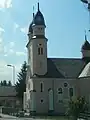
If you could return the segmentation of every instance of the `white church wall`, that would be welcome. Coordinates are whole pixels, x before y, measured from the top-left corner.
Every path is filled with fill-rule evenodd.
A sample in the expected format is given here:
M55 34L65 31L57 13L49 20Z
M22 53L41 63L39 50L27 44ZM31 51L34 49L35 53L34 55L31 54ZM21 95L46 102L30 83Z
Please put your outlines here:
M83 77L85 78L79 78L78 81L80 91L80 95L83 96L87 97L85 98L90 98L88 97L90 94L90 77L85 77L87 78Z
M64 105L63 107L64 101L62 100L67 100L68 98L68 101L70 97L69 94L69 88L74 88L73 91L74 89L73 94L75 97L76 93L76 79L66 79L54 78L56 79L52 78L34 78L33 81L33 89L36 90L36 100L37 98L36 105L36 111L42 113L44 113L48 111L49 107L49 100L47 99L48 97L48 90L51 89L53 90L53 95L54 93L53 100L54 108L55 112L61 111L60 110L61 107L63 109L61 109L62 111L61 112L65 110ZM67 93L65 93L64 88L64 83L67 83L68 86L66 87L67 89ZM41 85L40 87L41 83L43 83L44 90L42 92L40 91L41 87ZM62 94L58 94L58 88L62 88L63 90L62 89ZM66 94L67 99L63 97L65 97L65 96ZM40 101L42 100L43 102Z
M55 79L54 80L54 108L56 113L61 112L61 113L65 111L67 105L69 100L70 100L69 89L72 88L73 88L73 96L77 95L76 94L76 89L75 91L76 87L76 79L63 79L57 78ZM60 88L62 88L62 93L60 94L58 90ZM66 87L63 85L66 84Z
M49 107L49 96L48 91L51 87L52 90L52 81L49 79L45 79L47 78L43 79L45 78L37 78L33 79L33 81L34 82L33 86L36 92L36 112L39 113L43 113L41 114L46 113L48 113ZM41 84L43 84L42 87L43 87L41 92Z

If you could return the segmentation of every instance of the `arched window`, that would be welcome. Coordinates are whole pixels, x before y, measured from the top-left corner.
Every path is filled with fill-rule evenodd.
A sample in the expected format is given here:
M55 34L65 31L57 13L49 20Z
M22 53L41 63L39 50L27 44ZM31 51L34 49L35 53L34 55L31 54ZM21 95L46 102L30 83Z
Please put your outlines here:
M40 84L41 90L42 93L44 89L43 83Z
M73 88L69 88L69 94L71 98L73 95Z
M62 94L62 88L58 88L58 94Z
M38 55L42 55L43 53L43 49L42 44L38 44Z

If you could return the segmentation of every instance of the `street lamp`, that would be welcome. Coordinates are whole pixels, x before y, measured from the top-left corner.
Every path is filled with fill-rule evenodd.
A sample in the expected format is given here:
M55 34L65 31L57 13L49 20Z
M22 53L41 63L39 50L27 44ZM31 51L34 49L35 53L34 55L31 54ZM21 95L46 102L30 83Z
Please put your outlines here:
M13 83L15 86L15 66L10 64L6 65L9 67L12 67L13 69Z

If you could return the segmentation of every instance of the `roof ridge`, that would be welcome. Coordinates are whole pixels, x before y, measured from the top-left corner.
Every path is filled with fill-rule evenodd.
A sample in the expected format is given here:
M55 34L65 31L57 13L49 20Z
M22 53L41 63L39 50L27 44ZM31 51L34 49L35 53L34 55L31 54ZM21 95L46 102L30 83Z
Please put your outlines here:
M49 59L72 59L75 60L73 59L78 60L82 60L82 58L46 58Z

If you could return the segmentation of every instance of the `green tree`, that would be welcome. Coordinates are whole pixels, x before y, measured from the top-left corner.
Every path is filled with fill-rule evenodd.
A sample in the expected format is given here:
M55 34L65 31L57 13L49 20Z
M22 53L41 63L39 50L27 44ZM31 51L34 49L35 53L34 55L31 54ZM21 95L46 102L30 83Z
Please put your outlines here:
M3 86L7 86L7 81L5 80L3 80Z
M69 103L68 112L67 112L69 116L72 116L74 120L78 120L77 119L80 115L80 113L82 113L86 111L87 109L87 104L84 97L79 97L75 100L73 100L71 99Z
M8 81L7 86L12 86L12 85L11 81Z
M0 85L3 86L3 81L1 81Z
M20 71L17 76L18 78L18 80L15 86L17 94L17 96L21 101L22 104L23 100L23 95L26 90L26 78L27 68L27 64L25 60L24 63L22 66Z

